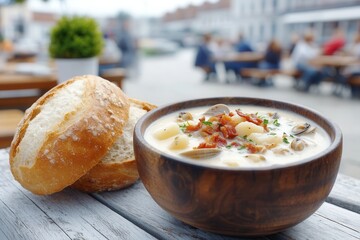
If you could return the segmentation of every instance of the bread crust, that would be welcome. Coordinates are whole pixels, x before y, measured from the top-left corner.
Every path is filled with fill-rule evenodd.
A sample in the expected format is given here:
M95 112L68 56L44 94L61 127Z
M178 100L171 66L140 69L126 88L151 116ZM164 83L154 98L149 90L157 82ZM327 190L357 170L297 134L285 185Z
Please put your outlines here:
M36 194L42 195L55 193L72 184L97 164L98 164L116 140L118 136L122 134L122 130L128 119L129 111L129 101L123 92L115 85L99 77L87 75L73 78L55 87L45 94L28 109L22 121L20 122L10 149L10 163L12 173L16 180L25 188ZM29 124L41 110L42 106L66 86L76 81L86 81L82 104L74 111L67 113L60 124L47 131L46 137L35 157L35 162L30 166L21 165L24 159L18 159L18 152L23 150L18 147Z
M82 191L89 192L96 192L118 190L129 186L135 183L139 178L139 176L135 159L129 159L119 162L100 162L93 168L72 185L72 187ZM156 106L152 104L135 99L129 98L129 101L132 106L136 105L135 106L147 111L149 111L156 108Z

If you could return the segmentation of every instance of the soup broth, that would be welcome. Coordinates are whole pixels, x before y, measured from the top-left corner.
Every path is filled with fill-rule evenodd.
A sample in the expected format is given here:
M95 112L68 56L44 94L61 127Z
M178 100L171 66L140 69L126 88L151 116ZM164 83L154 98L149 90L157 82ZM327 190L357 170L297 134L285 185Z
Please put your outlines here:
M205 107L193 108L172 113L157 120L148 127L145 133L146 141L163 152L176 156L184 157L205 165L222 166L232 168L261 166L282 165L292 163L314 155L326 149L330 144L330 138L324 130L313 122L299 115L281 110L255 106L238 106L218 104L212 107Z

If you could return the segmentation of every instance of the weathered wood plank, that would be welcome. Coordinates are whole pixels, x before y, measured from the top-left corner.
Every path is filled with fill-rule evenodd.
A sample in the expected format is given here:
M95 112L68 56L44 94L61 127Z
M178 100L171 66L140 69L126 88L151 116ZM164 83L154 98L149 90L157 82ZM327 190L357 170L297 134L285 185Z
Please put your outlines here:
M72 189L68 189L50 196L38 196L31 193L24 189L12 178L7 161L8 160L0 157L0 171L2 172L0 183L0 239L107 239L153 239L152 236L140 228L136 226L89 195Z
M96 194L92 194L93 198L86 194L70 189L61 192L50 196L36 196L22 188L18 183L13 180L9 170L7 150L0 150L0 202L0 239L85 239L149 239L153 236L160 239L232 239L234 238L209 233L193 228L171 217L155 203L140 182L129 188L121 191ZM335 185L326 203L312 216L300 224L281 233L257 239L360 239L360 216L357 209L360 205L360 181L339 174Z
M172 217L168 214L156 204L145 189L142 183L139 182L129 188L121 191L93 194L95 198L107 205L129 220L133 222L153 235L160 239L233 239L233 238L210 233L199 230L181 222ZM260 238L250 238L253 239L269 239L265 237Z
M126 218L150 232L159 238L164 239L190 239L194 238L205 239L227 239L226 237L203 232L199 230L190 227L173 218L158 206L151 198L141 183L137 184L126 190L110 193L93 194L97 199L108 205ZM271 239L313 239L314 236L318 236L314 239L356 239L360 238L359 232L360 226L360 215L358 214L327 203L325 203L315 214L305 221L290 229L282 233L272 235ZM314 235L313 231L317 233Z
M40 209L28 198L11 183L3 174L0 181L0 239L69 239L65 232L50 219L48 215Z
M355 239L360 239L360 215L356 213L347 210L333 205L328 203L324 203L317 212L303 222L283 232L270 236L270 238L275 240L290 239L300 239L335 240L344 239L348 240Z
M333 204L349 210L360 214L360 181L354 178L339 174L337 178L336 183L326 201Z

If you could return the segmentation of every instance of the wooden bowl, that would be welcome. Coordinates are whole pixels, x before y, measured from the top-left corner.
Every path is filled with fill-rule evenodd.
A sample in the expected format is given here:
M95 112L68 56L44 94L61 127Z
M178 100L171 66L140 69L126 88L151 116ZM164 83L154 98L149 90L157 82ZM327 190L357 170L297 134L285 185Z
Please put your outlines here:
M228 235L245 236L256 236L272 234L283 230L299 223L315 212L322 204L330 192L337 176L342 152L342 134L339 128L326 118L311 110L297 105L277 101L253 98L233 97L235 98L222 98L200 99L177 103L156 109L148 113L138 121L134 133L134 149L141 180L153 199L165 210L177 219L202 230ZM172 156L162 152L149 144L144 138L145 131L152 122L172 112L187 108L214 105L219 103L241 105L250 105L261 106L290 111L301 115L313 121L323 128L331 138L331 144L327 149L316 155L288 165L257 168L251 169L235 170L218 167L202 166L193 161Z

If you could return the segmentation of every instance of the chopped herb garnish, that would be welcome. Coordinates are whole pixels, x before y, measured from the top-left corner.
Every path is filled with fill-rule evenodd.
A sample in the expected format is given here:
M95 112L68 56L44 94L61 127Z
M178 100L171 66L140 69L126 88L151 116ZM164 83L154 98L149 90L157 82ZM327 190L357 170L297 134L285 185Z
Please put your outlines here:
M268 119L264 119L263 122L264 125L267 125L269 123Z
M247 148L244 146L242 146L237 149L239 150L243 150Z
M291 138L295 138L291 133L290 136Z
M289 144L289 142L287 138L285 137L283 137L283 142L287 144Z
M186 129L187 125L184 123L180 125L179 126L180 129L183 133Z
M192 134L188 134L188 137L192 137Z
M230 145L227 145L226 148L229 149L233 146Z
M244 134L243 139L247 140L247 135L245 135Z
M270 133L268 134L270 135L276 135L276 133L272 132Z
M204 121L201 123L208 126L212 126L212 122L208 121Z
M280 122L279 124L278 119L276 119L273 121L273 125L274 125L278 127L280 126Z

